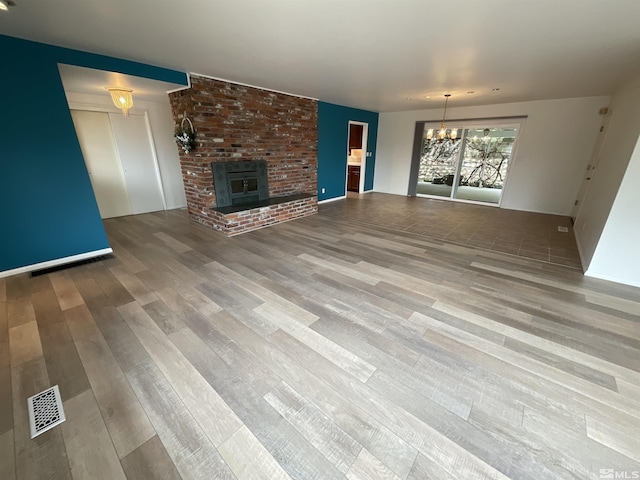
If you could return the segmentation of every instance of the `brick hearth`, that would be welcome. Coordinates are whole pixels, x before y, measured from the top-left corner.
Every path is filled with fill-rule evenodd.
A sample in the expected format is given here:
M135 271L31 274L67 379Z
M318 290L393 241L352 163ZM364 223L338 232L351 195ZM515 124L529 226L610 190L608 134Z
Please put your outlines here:
M191 88L169 94L175 123L179 126L185 112L192 122L197 133L197 148L188 154L180 151L180 160L189 214L193 220L229 235L241 233L317 212L317 101L198 76L191 76ZM215 188L210 164L214 161L237 161L263 159L267 161L269 197L303 194L312 194L310 198L227 214L211 209L216 206Z

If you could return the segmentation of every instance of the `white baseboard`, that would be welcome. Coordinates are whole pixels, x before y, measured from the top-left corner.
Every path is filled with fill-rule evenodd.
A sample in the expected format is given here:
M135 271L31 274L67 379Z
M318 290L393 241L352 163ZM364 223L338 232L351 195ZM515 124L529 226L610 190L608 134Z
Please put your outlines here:
M329 199L321 200L323 201L318 201L318 204L321 204L335 201L345 199L347 198L347 194L342 196L334 197ZM376 191L372 189L370 190L366 190L358 194L365 194L374 192Z
M600 274L590 272L588 269L584 274L585 276L598 279L623 285L626 285L634 287L640 287L640 283L632 281L624 281L618 278Z
M323 201L318 201L318 204L321 204L335 201L348 198L344 194L343 196L335 197L329 199L321 200Z
M571 217L570 213L561 213L549 211L532 209L516 208L511 207L511 208L501 205L500 208L507 210L512 210L533 213L538 213L542 214L559 216L566 217Z
M587 272L589 266L585 260L585 257L582 248L581 244L577 235L576 234L575 229L574 232L574 239L576 243L578 254L581 264L583 272Z
M40 270L78 261L96 257L114 252L111 247L99 250L93 251L71 256L62 258L39 263L4 271L0 272L0 278L12 276L37 270Z

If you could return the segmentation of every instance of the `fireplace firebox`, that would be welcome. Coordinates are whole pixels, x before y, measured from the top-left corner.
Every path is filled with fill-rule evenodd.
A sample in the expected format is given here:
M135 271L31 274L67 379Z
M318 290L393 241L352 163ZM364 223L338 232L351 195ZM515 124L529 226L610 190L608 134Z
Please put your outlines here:
M229 162L213 162L211 163L216 194L216 203L218 208L232 206L248 204L259 202L269 198L267 174L267 165L265 160L250 160L252 161Z

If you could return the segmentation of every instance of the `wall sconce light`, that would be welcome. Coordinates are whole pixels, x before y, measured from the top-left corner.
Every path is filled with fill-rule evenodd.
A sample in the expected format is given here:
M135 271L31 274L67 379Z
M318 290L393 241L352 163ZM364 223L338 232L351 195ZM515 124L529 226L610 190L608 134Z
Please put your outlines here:
M122 110L123 115L125 118L129 118L129 110L133 105L133 101L132 94L133 90L117 87L106 88L110 93L113 102L116 107Z

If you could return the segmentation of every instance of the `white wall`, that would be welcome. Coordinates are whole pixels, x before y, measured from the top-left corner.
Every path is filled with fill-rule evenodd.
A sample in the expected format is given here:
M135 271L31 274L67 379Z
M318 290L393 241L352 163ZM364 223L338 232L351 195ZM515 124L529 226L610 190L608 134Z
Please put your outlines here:
M134 106L131 110L132 113L143 113L146 109L148 113L158 161L166 205L167 209L181 208L187 206L178 153L178 148L174 140L174 129L173 118L168 98L155 101L147 100L139 100L134 97ZM113 105L108 95L96 95L66 92L67 99L71 108L79 109L115 112L120 112Z
M599 108L608 106L611 97L601 96L468 107L448 108L447 118L460 120L502 117L527 116L526 121L518 138L517 155L509 169L507 183L503 193L501 208L532 211L565 215L570 214L595 143L600 124ZM403 112L381 113L379 119L376 166L373 189L380 192L407 195L414 134L416 121L441 121L442 108L437 109Z
M592 177L581 208L578 214L574 228L586 275L602 278L632 285L640 286L640 215L639 211L640 207L640 74L614 94L611 104L613 114L602 148L601 159Z

